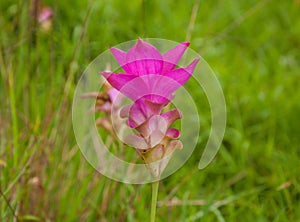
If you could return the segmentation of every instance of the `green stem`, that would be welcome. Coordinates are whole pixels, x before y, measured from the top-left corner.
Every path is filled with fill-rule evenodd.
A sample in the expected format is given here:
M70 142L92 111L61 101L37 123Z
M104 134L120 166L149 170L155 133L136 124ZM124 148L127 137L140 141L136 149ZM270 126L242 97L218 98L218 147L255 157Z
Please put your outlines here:
M152 183L152 194L151 209L151 213L150 222L155 222L156 209L157 201L158 192L159 184L159 180L158 180Z
M11 106L11 112L12 124L13 136L14 154L14 165L17 164L19 154L18 141L18 129L17 116L15 98L15 94L14 83L13 74L11 73L10 72L8 78L9 90L9 94Z

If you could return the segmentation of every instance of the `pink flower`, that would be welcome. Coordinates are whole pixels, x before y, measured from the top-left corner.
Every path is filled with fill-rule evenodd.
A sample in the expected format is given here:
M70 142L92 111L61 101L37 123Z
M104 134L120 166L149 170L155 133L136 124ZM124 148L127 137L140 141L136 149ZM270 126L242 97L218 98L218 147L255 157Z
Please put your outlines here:
M50 20L53 15L52 9L49 7L43 7L39 13L38 16L38 22L41 23L46 22L44 21Z
M136 101L144 97L150 101L156 103L164 103L169 102L172 98L172 93L186 82L191 76L193 71L199 60L200 59L195 59L192 63L185 68L181 68L175 69L176 66L189 44L190 43L184 42L179 44L175 47L164 54L161 54L155 47L138 38L138 41L127 53L116 48L111 47L110 49L114 56L125 72L123 73L101 72L101 73L108 81L112 86L134 101ZM131 84L139 85L139 87L133 86Z
M160 159L170 154L176 149L182 148L182 144L178 139L180 135L179 129L170 128L174 121L181 118L182 114L179 110L175 109L168 112L162 113L162 109L171 102L174 97L173 93L187 81L191 76L199 60L198 58L194 59L186 68L179 68L176 67L180 59L189 45L186 41L179 44L162 55L154 46L138 38L137 43L127 52L111 47L110 49L117 61L124 71L123 73L101 72L101 73L113 87L132 100L134 104L129 104L122 108L120 114L122 118L127 118L127 125L132 128L136 129L138 133L130 135L125 138L125 143L135 148L146 163L152 162Z
M115 130L119 128L117 127L113 127L113 123L112 119L113 117L115 125L119 126L121 124L118 117L117 115L116 117L117 111L120 107L122 100L122 96L120 96L120 92L117 90L113 88L107 83L107 82L103 84L104 88L103 92L92 92L81 95L81 98L85 99L86 98L95 98L96 100L95 106L91 108L90 113L99 112L105 114L96 119L96 125L103 128L110 133L113 137L117 138Z
M45 6L41 8L38 13L37 18L36 18L41 28L41 30L47 32L51 30L52 26L52 22L53 12L51 8L47 6Z

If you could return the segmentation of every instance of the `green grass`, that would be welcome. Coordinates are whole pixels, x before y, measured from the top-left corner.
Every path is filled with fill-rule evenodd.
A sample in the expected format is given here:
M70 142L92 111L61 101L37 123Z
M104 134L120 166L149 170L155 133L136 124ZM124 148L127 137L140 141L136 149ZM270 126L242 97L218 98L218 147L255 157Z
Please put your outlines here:
M150 216L151 185L127 185L112 181L96 172L81 155L74 138L71 121L71 108L74 89L79 78L86 67L95 57L110 46L139 37L163 38L178 41L190 40L192 49L200 53L215 71L222 85L227 103L227 129L221 149L210 166L200 171L196 168L210 131L210 110L204 94L197 94L192 84L188 85L191 93L199 99L197 103L202 121L200 139L195 152L186 164L177 172L161 182L158 197L157 221L241 221L295 221L300 221L300 145L300 99L300 37L300 1L247 0L217 1L150 1L134 0L126 2L118 0L112 1L43 1L54 10L52 29L45 33L31 17L29 1L4 1L0 2L0 73L0 221L148 221Z

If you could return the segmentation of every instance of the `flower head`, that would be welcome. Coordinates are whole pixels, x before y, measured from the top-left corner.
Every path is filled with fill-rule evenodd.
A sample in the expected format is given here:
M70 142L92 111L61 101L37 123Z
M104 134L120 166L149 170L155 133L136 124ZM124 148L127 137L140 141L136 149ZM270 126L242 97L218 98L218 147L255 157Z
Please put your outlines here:
M43 6L39 11L37 19L39 24L40 24L42 30L47 32L47 31L51 30L52 26L52 22L53 12L51 8L47 6Z
M51 8L46 6L47 7L43 7L40 11L38 15L38 22L41 23L42 23L50 19L51 19L52 15L53 17L53 12Z
M171 102L174 97L173 93L187 81L191 76L199 60L198 58L194 59L186 68L177 68L176 66L189 45L186 41L179 44L162 55L154 46L138 38L137 43L127 52L111 47L110 50L124 71L123 73L101 72L101 73L113 87L132 100L134 104L129 104L122 108L120 113L122 118L127 118L127 125L132 128L136 129L137 134L128 135L125 139L125 143L135 148L146 163L154 162L163 158L169 155L176 149L182 149L182 143L178 139L180 135L180 131L174 128L170 128L174 121L181 118L182 114L179 110L175 109L168 112L162 113L162 109Z
M168 103L172 98L172 93L185 83L191 76L193 71L199 60L200 59L195 59L192 63L185 68L181 68L175 69L176 66L189 44L190 43L184 42L179 44L175 47L164 54L161 54L155 47L138 38L138 41L127 53L119 49L111 47L110 49L118 62L125 72L124 73L102 72L101 73L108 81L112 86L134 101L144 98L155 103Z

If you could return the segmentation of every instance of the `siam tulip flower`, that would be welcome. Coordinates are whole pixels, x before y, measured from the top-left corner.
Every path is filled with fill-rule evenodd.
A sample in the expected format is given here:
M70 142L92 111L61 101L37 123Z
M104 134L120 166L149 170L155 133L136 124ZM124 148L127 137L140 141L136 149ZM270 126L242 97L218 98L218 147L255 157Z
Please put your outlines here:
M103 128L110 133L113 137L117 138L115 130L119 129L121 124L121 122L119 116L117 116L117 111L120 107L123 98L120 96L120 92L114 88L106 81L103 84L104 91L100 92L93 92L87 93L82 95L81 98L95 98L96 100L95 106L91 108L90 113L92 113L99 112L104 114L96 120L96 125ZM110 64L107 64L106 69L107 70L111 69L110 68ZM115 127L113 127L113 123L112 119L114 119L114 123Z
M113 87L121 91L125 95L134 101L135 101L143 97L154 103L164 104L172 99L172 93L186 82L190 77L199 60L200 59L195 59L190 65L185 68L181 68L175 69L176 66L189 44L186 42L181 43L174 48L162 55L155 47L139 39L136 45L133 46L127 53L123 51L113 47L110 49L113 54L120 65L124 69L125 73L100 72ZM141 83L141 86L132 88L124 86L133 80L135 80L134 84ZM173 84L174 80L177 84Z
M38 15L38 22L41 23L45 22L46 21L51 19L53 15L52 9L50 7L46 6L44 7L40 10L40 11Z
M162 171L165 167L172 153L177 149L181 149L183 145L178 139L180 136L180 130L171 127L175 120L182 118L182 114L177 108L164 113L162 111L172 100L174 97L173 93L187 81L191 76L199 60L195 59L185 68L177 68L176 66L189 45L186 41L179 44L162 55L154 46L139 39L137 43L127 52L121 50L116 48L110 48L113 55L124 71L123 73L100 72L112 86L134 102L123 107L120 112L121 118L127 118L126 124L131 128L135 129L138 133L129 135L123 140L126 144L135 148L146 164L152 163L162 159L167 159L158 164L155 169L151 169L154 176L159 177Z
M39 24L40 24L42 30L46 32L50 30L51 30L52 26L52 22L53 12L51 8L47 6L43 6L39 11L37 19Z

